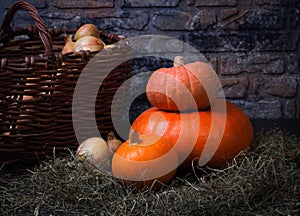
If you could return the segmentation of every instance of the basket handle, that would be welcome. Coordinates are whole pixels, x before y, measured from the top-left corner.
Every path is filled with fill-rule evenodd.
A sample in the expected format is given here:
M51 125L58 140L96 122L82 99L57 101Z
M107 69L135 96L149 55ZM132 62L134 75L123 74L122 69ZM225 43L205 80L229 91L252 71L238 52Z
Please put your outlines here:
M21 0L13 4L13 5L7 12L1 27L0 30L0 38L12 30L10 26L11 21L13 20L14 15L16 11L21 9L27 11L29 14L33 19L38 31L40 37L45 48L45 52L44 55L48 57L52 56L52 40L51 35L48 30L44 22L40 16L38 10L32 5L25 1Z

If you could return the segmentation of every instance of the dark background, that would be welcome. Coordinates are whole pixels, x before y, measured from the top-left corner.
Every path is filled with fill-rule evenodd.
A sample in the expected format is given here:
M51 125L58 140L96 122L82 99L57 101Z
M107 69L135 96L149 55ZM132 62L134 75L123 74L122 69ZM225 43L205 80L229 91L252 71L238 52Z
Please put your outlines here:
M81 0L28 0L38 9L48 28L66 28L74 29L85 23L93 23L103 30L123 35L128 38L139 35L152 34L164 35L183 40L199 50L210 62L219 76L222 83L226 98L241 107L252 120L261 121L260 126L267 123L261 119L273 120L278 123L283 122L288 127L292 127L296 132L299 128L300 106L299 65L300 54L299 37L300 30L299 17L299 0L200 0L142 0L102 0L98 1L94 0L85 1ZM133 60L133 74L146 71L151 71L164 66L171 66L169 62L155 58L146 58ZM134 117L150 106L144 95L141 95L132 107ZM20 10L15 17L14 26L25 26L32 21L26 12ZM0 12L0 22L2 23L6 10L16 1L13 0L1 1ZM134 77L136 86L144 86L146 81L142 76Z

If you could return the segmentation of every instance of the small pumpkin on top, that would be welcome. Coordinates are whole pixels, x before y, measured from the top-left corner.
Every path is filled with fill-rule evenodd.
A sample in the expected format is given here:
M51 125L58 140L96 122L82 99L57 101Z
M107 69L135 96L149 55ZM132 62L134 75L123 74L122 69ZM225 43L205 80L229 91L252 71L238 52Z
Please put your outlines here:
M148 81L146 88L146 94L149 101L152 105L162 110L177 111L189 111L202 110L208 108L213 101L209 101L215 99L219 90L219 85L218 78L213 69L209 64L202 62L196 62L185 64L182 56L176 56L174 62L174 67L168 68L161 68L153 72Z

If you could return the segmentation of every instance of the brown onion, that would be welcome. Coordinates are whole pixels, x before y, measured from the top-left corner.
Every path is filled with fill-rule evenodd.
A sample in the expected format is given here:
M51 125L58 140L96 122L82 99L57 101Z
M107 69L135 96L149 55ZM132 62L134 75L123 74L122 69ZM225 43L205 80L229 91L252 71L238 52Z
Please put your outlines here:
M106 165L108 160L110 159L111 154L109 149L105 140L99 137L91 137L81 143L76 152L76 156L77 158L80 162L87 161L100 168L102 166Z
M67 36L65 40L66 40L65 46L64 47L61 52L63 54L71 52L74 52L75 51L74 44L75 46L75 42L72 41L72 36L70 35L71 36Z
M115 136L114 132L110 131L112 132L108 133L107 140L107 144L109 148L112 153L115 153L116 151L122 143L122 141L121 141L115 137Z
M92 52L97 51L99 51L103 49L105 45L103 41L99 38L98 38L91 36L85 36L76 41L74 48L75 48L75 52L79 52L81 50L88 50Z
M76 32L75 35L75 39L76 41L81 38L85 36L93 36L99 38L100 36L100 32L99 30L95 25L91 24L86 24L82 25Z

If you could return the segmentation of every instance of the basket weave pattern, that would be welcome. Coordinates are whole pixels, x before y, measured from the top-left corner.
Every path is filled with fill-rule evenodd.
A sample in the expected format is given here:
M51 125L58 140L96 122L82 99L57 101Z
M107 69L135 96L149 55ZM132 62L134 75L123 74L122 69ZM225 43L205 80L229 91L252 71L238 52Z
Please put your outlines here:
M52 155L54 150L58 153L70 149L77 149L78 143L73 127L72 114L72 100L77 81L84 69L97 53L85 51L61 55L61 51L65 43L65 34L75 33L75 30L47 29L37 10L31 5L24 1L18 1L8 11L0 30L0 164L6 163L35 161L49 155ZM104 79L97 95L95 107L95 115L99 131L104 136L109 132L114 130L111 118L111 105L115 92L119 89L123 82L130 77L131 62L127 61L119 65L104 77L100 69L89 79L88 86L99 85L98 80ZM124 53L126 42L112 48L105 54L101 55L101 67L105 66L109 67L122 56L130 53ZM34 26L11 29L10 24L16 11L21 9L27 11L34 20ZM123 37L111 33L101 32L101 39L107 44L123 41ZM122 110L122 100L126 100L126 93L116 100L120 100L118 110ZM82 134L86 139L89 135L89 128L83 128ZM84 118L85 106L83 101L82 106L82 117ZM120 111L113 115L123 115ZM89 94L87 87L87 98Z

